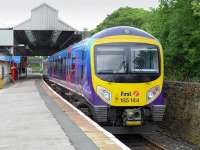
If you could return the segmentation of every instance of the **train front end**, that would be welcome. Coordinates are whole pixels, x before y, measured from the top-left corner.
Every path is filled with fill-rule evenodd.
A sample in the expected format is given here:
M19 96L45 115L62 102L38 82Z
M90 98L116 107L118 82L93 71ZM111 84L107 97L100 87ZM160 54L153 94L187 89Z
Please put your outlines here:
M96 39L91 49L91 65L92 81L93 87L98 99L105 102L107 106L107 121L111 123L116 126L130 126L141 125L144 121L150 118L154 121L161 121L164 113L164 103L162 98L163 80L164 73L163 60L163 52L160 43L155 39L151 37L145 36L132 35L119 35L107 36L100 38ZM129 30L124 32L128 32Z

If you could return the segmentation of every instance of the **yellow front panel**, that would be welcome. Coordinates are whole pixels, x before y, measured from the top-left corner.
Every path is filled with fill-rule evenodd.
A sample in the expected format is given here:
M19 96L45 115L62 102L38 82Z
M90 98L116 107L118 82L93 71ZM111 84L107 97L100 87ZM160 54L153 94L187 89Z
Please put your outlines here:
M160 86L160 89L162 89L163 77L163 54L162 49L159 43L155 40L142 37L132 36L112 36L114 37L109 37L101 39L95 41L91 49L91 64L92 80L93 86L96 92L97 92L97 86L99 86L105 88L112 93L112 97L111 101L108 101L104 100L104 101L112 106L144 106L148 104L147 98L147 94L148 90L158 85ZM116 42L130 42L143 43L155 45L159 47L160 48L161 68L161 76L157 79L153 81L145 83L115 83L104 81L99 78L95 75L94 60L94 49L95 45L109 43L114 43Z

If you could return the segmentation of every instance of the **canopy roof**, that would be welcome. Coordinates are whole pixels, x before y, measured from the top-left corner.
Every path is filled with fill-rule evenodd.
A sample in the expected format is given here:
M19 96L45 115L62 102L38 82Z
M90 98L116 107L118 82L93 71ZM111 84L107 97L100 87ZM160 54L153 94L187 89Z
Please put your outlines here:
M58 18L58 11L45 3L31 10L31 18L26 20L13 28L14 32L14 41L15 49L14 47L15 55L30 56L47 56L52 54L64 48L65 48L74 43L81 40L83 34L68 24L64 22Z

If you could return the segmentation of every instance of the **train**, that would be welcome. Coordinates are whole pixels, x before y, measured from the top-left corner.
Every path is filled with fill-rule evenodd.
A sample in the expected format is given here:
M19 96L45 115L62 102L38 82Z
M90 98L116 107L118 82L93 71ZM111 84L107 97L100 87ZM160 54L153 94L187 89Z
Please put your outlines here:
M47 80L55 85L61 86L61 92L67 95L69 101L77 105L77 107L86 112L87 115L92 117L97 123L113 126L139 126L144 124L148 121L162 121L164 116L165 108L165 103L163 97L163 86L164 68L163 51L160 42L152 35L138 28L126 26L119 26L105 29L97 33L90 37L68 47L48 57L46 64L47 68L46 75Z

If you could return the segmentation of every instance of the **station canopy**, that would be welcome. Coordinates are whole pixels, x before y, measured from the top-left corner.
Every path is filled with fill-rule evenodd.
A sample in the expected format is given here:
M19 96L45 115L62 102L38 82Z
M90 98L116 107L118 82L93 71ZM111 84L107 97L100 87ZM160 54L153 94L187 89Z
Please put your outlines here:
M14 32L14 55L27 56L47 56L51 55L56 52L65 48L72 44L81 40L82 36L82 32L79 31L75 29L66 23L62 21L58 18L58 11L52 7L46 4L43 4L31 10L31 18L21 23L13 28Z

